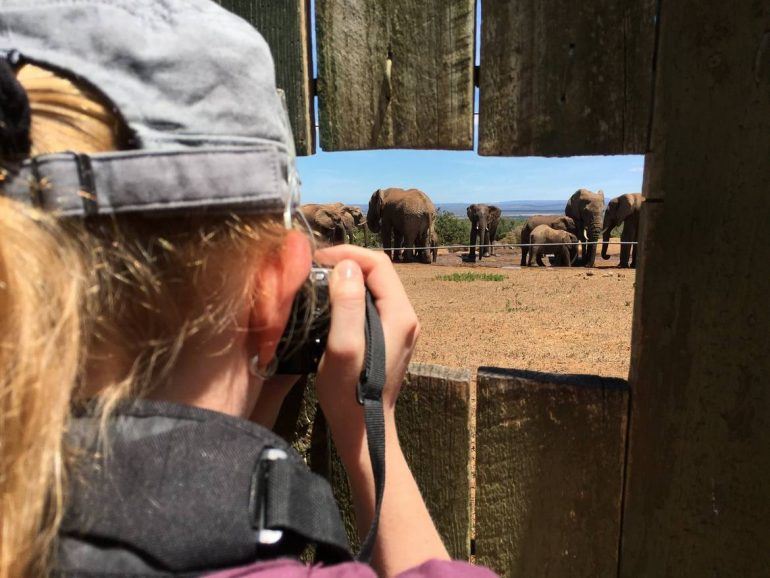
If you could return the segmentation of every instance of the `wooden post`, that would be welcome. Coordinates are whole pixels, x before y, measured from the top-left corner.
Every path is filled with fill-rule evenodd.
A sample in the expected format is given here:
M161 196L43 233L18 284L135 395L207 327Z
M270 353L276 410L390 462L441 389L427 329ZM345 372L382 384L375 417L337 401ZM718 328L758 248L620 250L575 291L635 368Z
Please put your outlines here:
M637 283L630 380L633 393L622 541L620 577L630 578L669 576L764 576L770 567L770 340L770 230L770 4L764 0L736 2L664 1L661 6L652 142L645 173L642 248Z
M578 375L556 375L527 371L480 368L477 379L477 431L476 560L504 576L596 578L616 578L628 395L626 382L620 379Z
M596 154L642 153L646 151L651 97L654 36L655 0L483 0L480 81L479 153L483 155L525 155L554 156Z
M275 62L277 86L285 92L297 153L299 155L312 155L315 151L315 137L312 82L312 58L310 40L310 0L215 0L225 8L245 19L260 32L269 45Z
M398 402L396 416L401 446L439 532L453 559L469 560L471 554L470 517L470 411L470 371L423 364L411 364ZM357 543L346 477L339 460L335 458L332 467L332 480L335 493L343 506L343 518L352 534L352 542Z
M474 0L447 0L426 2L421 0L316 0L318 62L318 83L321 146L327 151L384 148L420 148L473 149Z

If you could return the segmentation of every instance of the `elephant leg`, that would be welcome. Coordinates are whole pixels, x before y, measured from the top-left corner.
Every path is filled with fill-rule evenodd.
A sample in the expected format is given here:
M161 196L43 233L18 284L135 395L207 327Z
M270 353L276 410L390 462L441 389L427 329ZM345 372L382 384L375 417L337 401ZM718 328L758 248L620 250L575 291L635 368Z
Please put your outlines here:
M477 236L478 232L476 228L476 224L472 221L471 227L470 246L469 257L469 261L474 262L476 258L476 246Z
M496 227L490 229L489 238L489 255L491 256L495 256L494 250L494 246L496 239L497 234L496 229Z
M521 247L521 261L520 266L526 266L528 253L530 252L530 248L526 245L530 242L529 235L522 233L520 241L522 246Z
M392 230L389 224L386 225L384 221L381 230L381 238L383 247L388 248L396 247L393 242ZM395 261L395 251L392 249L386 249L386 253L391 260L391 261Z
M414 247L416 241L414 237L407 233L401 237L401 244L404 248L402 254L402 262L409 262L414 261L414 257L415 251L410 247Z
M394 261L404 261L406 257L406 251L403 249L404 245L404 239L403 234L399 231L394 230L393 235L393 246L395 247L394 256Z
M635 233L635 227L629 218L624 223L621 239L621 243L627 243L634 240L636 236ZM632 252L632 245L626 244L621 244L619 268L627 268L629 265L629 259Z
M561 261L560 266L564 266L569 267L571 266L571 261L568 247L566 245L562 245L560 249L560 259Z
M421 247L419 254L418 260L423 263L427 264L431 262L431 246L430 237L428 231L418 237L418 246Z

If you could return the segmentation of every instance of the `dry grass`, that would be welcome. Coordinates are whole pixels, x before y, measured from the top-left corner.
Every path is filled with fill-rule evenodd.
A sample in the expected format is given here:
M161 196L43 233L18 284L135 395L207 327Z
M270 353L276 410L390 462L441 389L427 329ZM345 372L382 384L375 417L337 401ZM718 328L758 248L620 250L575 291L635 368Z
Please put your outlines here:
M468 265L439 267L419 264L398 264L397 269L420 319L422 332L413 361L473 369L483 365L562 373L588 373L627 378L630 352L630 340L635 272L607 267L589 270L582 268L540 268L504 269L494 259L484 260L484 270L505 276L502 281L477 278L464 282L452 281L456 272L464 280Z

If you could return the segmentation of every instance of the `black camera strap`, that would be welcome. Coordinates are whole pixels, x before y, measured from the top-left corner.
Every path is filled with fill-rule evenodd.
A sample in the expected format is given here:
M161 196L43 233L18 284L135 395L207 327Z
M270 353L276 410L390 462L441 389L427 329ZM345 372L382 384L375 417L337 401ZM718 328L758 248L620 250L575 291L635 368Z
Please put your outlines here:
M357 399L363 406L368 449L373 472L375 487L375 507L371 526L356 558L359 561L367 563L371 560L377 534L385 484L385 431L383 401L382 397L386 374L385 366L386 362L385 342L381 320L372 296L367 289L366 296L366 349L364 366L357 389Z

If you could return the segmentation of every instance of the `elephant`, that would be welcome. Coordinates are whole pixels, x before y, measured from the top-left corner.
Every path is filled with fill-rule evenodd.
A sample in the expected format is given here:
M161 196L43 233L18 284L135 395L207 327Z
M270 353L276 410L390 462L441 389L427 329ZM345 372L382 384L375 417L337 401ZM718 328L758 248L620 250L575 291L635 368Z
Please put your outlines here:
M416 189L385 188L376 190L371 196L366 218L369 229L373 232L380 232L383 246L394 248L386 252L392 261L398 261L401 256L400 247L406 247L403 252L403 259L408 261L416 258L425 264L430 262L430 246L429 233L433 228L436 212L435 206L426 193ZM416 252L409 247L419 247Z
M345 242L346 230L341 212L335 204L303 204L300 209L312 231L316 239L331 245L341 244Z
M544 266L542 256L548 254L553 254L556 258L554 263L569 267L572 260L569 249L571 243L577 242L577 236L570 232L555 229L546 224L542 224L535 227L530 234L530 241L534 246L530 248L528 256L527 266L532 266L532 261L534 258L539 266ZM536 246L539 244L546 244L543 246Z
M619 196L608 202L604 216L602 254L603 259L610 259L607 251L611 230L623 222L623 229L621 237L621 241L625 242L638 241L639 223L642 205L644 201L641 193L627 193ZM620 268L629 268L629 258L631 259L630 267L635 269L637 258L637 245L628 245L622 244L620 251Z
M493 205L479 204L473 204L467 207L467 215L471 222L470 247L469 260L473 262L477 258L475 253L478 238L479 252L479 261L483 256L487 255L494 256L493 245L496 238L496 234L501 215L501 209Z
M594 267L596 257L596 244L602 231L602 219L605 205L603 190L594 193L586 189L579 189L570 198L565 208L565 215L573 219L577 229L577 235L582 247L580 264L586 267Z
M368 229L365 216L359 207L351 206L339 202L333 204L339 209L341 218L348 238L348 243L354 244L354 231L358 228L363 228L364 234L364 245L368 247Z
M527 266L527 256L530 248L526 245L530 243L530 236L533 229L539 225L545 224L554 229L564 231L577 235L577 228L573 219L569 217L556 215L533 215L528 218L521 232L520 240L522 247L521 266ZM573 263L577 254L577 245L570 245L571 263Z

